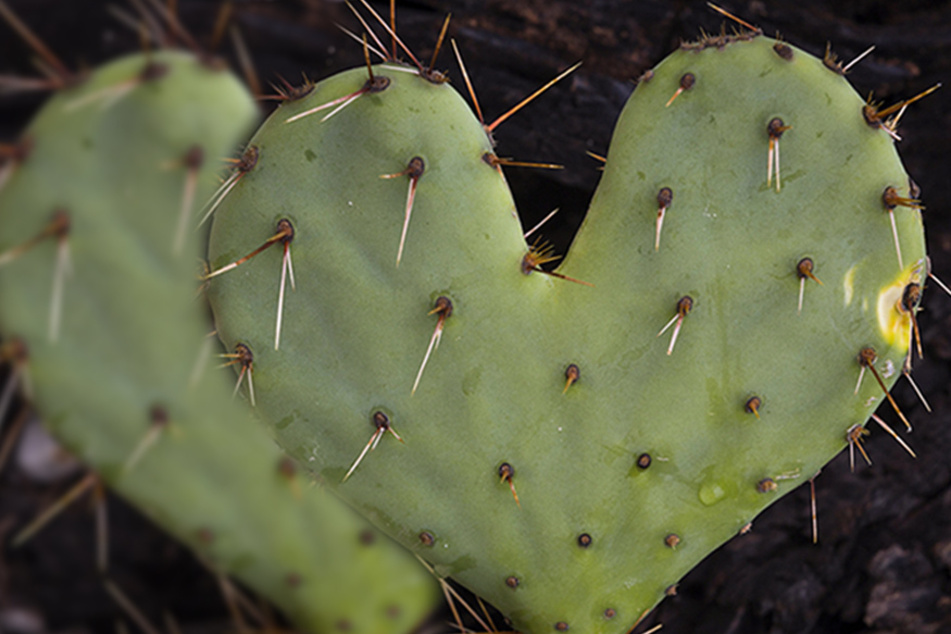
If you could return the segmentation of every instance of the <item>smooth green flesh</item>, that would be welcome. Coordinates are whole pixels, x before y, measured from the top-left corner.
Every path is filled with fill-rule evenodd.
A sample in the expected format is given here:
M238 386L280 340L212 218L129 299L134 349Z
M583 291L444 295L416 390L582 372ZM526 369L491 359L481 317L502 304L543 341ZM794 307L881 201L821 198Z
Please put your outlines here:
M247 404L231 399L234 376L215 367L220 360L207 358L196 382L191 379L201 356L211 350L207 306L195 297L201 244L194 209L185 250L174 256L172 247L187 173L179 160L197 143L205 152L194 208L214 189L219 157L230 154L257 117L256 104L231 74L207 69L189 55L161 51L149 59L169 67L164 77L139 85L107 107L101 99L84 104L83 97L136 78L146 64L142 55L121 59L93 73L80 87L55 96L26 130L36 147L0 193L0 253L42 230L55 208L68 208L73 226L68 239L74 274L65 282L63 328L55 345L46 338L56 241L46 240L0 270L0 324L7 335L23 337L30 349L29 369L37 404L55 434L114 488L221 571L231 573L274 602L299 626L318 633L348 626L352 632L410 631L426 614L435 601L435 584L413 558L382 538L367 546L360 539L369 526L332 496L298 475L294 484L278 470L282 454L250 414ZM124 466L150 429L149 412L154 405L166 409L170 424L130 470Z
M799 49L788 62L773 51L774 40L759 37L717 49L675 52L636 91L619 121L603 178L586 221L561 272L595 284L594 288L519 270L526 248L503 179L481 160L489 141L457 93L407 73L377 67L393 84L378 94L364 95L323 123L325 111L286 124L286 118L361 89L367 71L353 70L323 81L307 99L282 107L252 140L261 157L216 213L210 246L211 267L218 268L259 247L285 216L297 229L291 248L298 289L287 293L280 350L273 346L282 252L279 245L214 280L210 293L219 330L228 347L243 341L257 352L258 409L289 452L332 483L339 483L374 431L370 415L382 409L406 444L387 434L338 490L404 544L502 609L522 632L551 632L560 622L579 632L624 632L686 572L784 493L807 480L845 445L847 428L865 421L883 397L870 372L855 395L860 349L875 347L878 371L890 386L906 353L908 318L895 309L905 283L922 281L925 253L920 212L900 207L895 210L905 266L900 270L881 196L889 184L907 197L909 180L886 133L863 122L860 99L845 80ZM425 158L401 265L394 266L409 178L380 179L403 169L413 155ZM766 187L767 123L776 115L794 127L781 137L782 192ZM438 317L428 313L439 294L451 297L455 308L414 396L410 390ZM670 357L666 353L671 332L657 336L685 293L696 300ZM797 262L808 255L823 286L807 279L802 313L797 315ZM658 252L653 251L658 189L674 189ZM503 460L513 464L521 509L496 471ZM664 108L687 71L696 74L696 85ZM582 379L562 395L568 363L580 365ZM752 395L761 397L760 420L743 408ZM634 466L642 451L654 457L647 471ZM779 484L774 493L756 491L764 477ZM433 547L420 544L421 530L436 536ZM594 540L586 550L576 540L584 532ZM681 538L675 549L664 543L670 533Z

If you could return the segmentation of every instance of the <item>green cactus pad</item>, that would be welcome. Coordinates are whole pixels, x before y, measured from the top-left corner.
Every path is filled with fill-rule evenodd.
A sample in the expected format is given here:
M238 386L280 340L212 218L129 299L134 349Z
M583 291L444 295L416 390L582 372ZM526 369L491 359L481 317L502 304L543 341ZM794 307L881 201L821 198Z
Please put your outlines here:
M753 34L714 40L673 53L635 92L618 123L601 186L561 273L586 285L536 272L549 255L542 243L526 246L502 177L482 157L492 146L458 94L403 69L376 67L391 83L383 90L362 93L327 120L317 105L342 103L367 82L366 70L353 70L322 82L308 98L280 109L252 140L260 158L218 209L210 243L211 267L217 271L259 247L285 218L295 227L291 249L298 288L285 294L280 349L273 345L283 250L269 249L212 280L210 296L225 344L248 342L257 350L258 407L283 445L400 541L501 608L522 632L626 632L700 559L746 526L763 508L808 479L846 445L848 429L865 421L884 399L874 374L890 387L906 359L911 318L926 265L921 215L914 201L887 210L882 196L888 186L910 200L912 186L882 122L863 118L863 101L841 75L799 49ZM416 179L415 200L401 262L396 266L408 183ZM781 144L780 174L767 173L769 151ZM442 334L414 391L420 363L439 329ZM426 168L392 180L415 156ZM892 217L900 239L902 266L892 237Z
M309 478L287 470L282 454L240 401L231 399L234 376L216 367L206 305L196 297L202 241L196 231L198 202L183 222L180 210L191 186L194 201L202 201L214 187L219 158L231 153L256 118L257 107L232 74L205 66L189 54L160 52L119 59L96 71L80 85L52 98L26 131L34 148L0 192L0 320L4 333L26 342L35 401L55 434L109 484L220 571L232 573L280 607L297 625L310 631L399 632L412 630L436 602L435 583L413 558L386 539L376 538L368 524L324 490L313 488ZM65 244L71 253L72 273L63 283L61 326L50 328L51 280ZM56 230L19 254L18 246L52 225Z

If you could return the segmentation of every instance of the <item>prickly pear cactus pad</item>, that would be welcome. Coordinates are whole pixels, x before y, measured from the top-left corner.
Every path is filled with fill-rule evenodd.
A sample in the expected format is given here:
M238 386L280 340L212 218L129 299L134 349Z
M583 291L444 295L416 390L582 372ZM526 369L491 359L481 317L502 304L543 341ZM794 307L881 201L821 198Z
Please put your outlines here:
M905 364L926 263L920 205L893 145L886 111L867 106L837 69L787 44L751 33L685 47L664 60L637 89L620 118L598 192L559 278L537 270L551 255L542 242L525 244L502 177L484 157L492 145L457 93L403 68L384 66L344 73L320 83L307 98L281 107L251 141L258 159L217 209L210 243L211 297L221 337L229 347L243 342L256 348L257 407L286 448L409 548L502 609L522 632L626 632L700 559L746 526L765 507L812 476L860 433ZM882 423L903 434L903 418L884 408ZM283 283L292 261L297 290Z
M119 59L92 73L83 83L52 98L26 131L34 149L15 169L0 196L0 323L10 342L23 342L24 376L28 372L35 402L56 435L102 479L194 550L216 571L233 574L281 608L298 626L309 631L408 632L424 618L436 599L435 583L415 559L385 539L325 490L311 488L310 478L296 470L251 415L242 398L233 399L234 377L214 360L209 311L196 292L204 242L196 230L198 204L214 189L219 159L231 153L257 118L255 102L234 76L181 53L161 52ZM252 400L253 349L241 348L223 360L240 367L239 389Z

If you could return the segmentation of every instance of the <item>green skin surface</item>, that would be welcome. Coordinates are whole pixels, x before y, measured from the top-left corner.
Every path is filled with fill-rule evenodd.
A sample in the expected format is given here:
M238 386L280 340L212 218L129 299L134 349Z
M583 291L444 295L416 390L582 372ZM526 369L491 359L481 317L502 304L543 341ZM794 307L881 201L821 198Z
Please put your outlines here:
M252 140L261 159L217 211L209 250L212 267L219 268L258 247L284 216L297 231L291 248L298 285L286 298L281 350L272 349L282 250L274 248L213 281L209 295L226 345L245 342L257 350L258 408L288 451L331 483L338 483L372 435L371 413L385 411L406 444L386 434L339 491L398 540L502 609L522 632L552 632L559 621L580 632L624 632L701 558L736 533L768 505L813 475L844 446L848 427L866 421L883 396L869 373L855 395L859 349L871 345L879 353L878 369L890 386L907 350L907 319L894 308L905 282L921 280L925 251L920 212L899 207L896 213L906 270L899 269L881 193L890 184L907 196L908 178L886 133L865 125L861 100L843 79L800 50L789 63L772 50L773 40L760 37L721 49L675 53L655 69L654 79L638 88L622 115L590 214L561 272L596 284L594 288L519 270L526 249L503 179L479 158L490 147L478 123L453 89L378 66L394 83L382 93L362 96L325 123L321 113L288 124L286 118L360 89L367 71L351 70L322 82L307 99L282 107ZM402 264L394 266L408 181L379 179L402 169L415 154L425 158ZM767 122L775 115L795 127L782 137L783 190L766 188ZM414 396L410 390L438 317L426 314L439 294L451 297L455 308ZM684 293L696 300L672 355L666 354L670 333L656 337ZM802 315L797 314L797 261L812 256L823 287L808 279ZM658 253L653 248L658 189L675 190ZM496 472L503 460L513 464L521 508ZM694 88L664 108L687 70L698 76ZM580 365L582 378L562 395L568 363ZM752 394L763 398L759 419L743 409ZM779 487L759 494L756 484L770 476ZM634 466L642 451L654 457L647 471ZM419 542L424 529L437 538L431 547ZM581 532L593 536L589 548L578 547ZM669 533L681 537L676 549L664 544Z
M220 571L233 574L280 607L302 629L327 632L347 622L353 632L410 631L434 607L438 593L434 582L412 557L382 537L367 546L360 537L370 526L323 489L313 488L307 478L280 472L281 453L243 403L232 400L233 376L206 357L205 370L191 380L200 356L212 349L206 305L195 297L200 234L190 229L183 253L171 254L186 174L183 165L168 167L198 142L206 154L195 201L202 201L216 186L217 157L228 155L258 117L254 101L230 73L210 70L183 53L157 52L150 59L169 67L166 76L139 86L107 108L76 100L137 76L145 64L143 56L125 57L94 72L82 85L53 97L26 130L36 147L0 193L0 253L38 233L55 207L68 207L73 224L69 238L74 274L65 284L63 328L57 343L48 342L46 326L56 244L48 239L0 270L0 324L6 334L22 337L30 348L29 368L36 403L54 433L110 485ZM166 409L170 421L134 466L126 470L126 461L150 431L149 410L156 404Z

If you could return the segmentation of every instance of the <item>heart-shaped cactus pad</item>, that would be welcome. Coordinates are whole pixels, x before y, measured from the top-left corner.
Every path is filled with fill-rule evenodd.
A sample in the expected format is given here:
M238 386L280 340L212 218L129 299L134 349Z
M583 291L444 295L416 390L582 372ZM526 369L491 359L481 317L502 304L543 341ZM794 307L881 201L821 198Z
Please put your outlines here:
M210 242L211 296L220 335L229 349L241 343L253 350L257 407L285 449L421 558L496 604L523 631L626 632L685 573L779 497L809 479L849 442L860 442L866 423L904 368L927 262L919 202L894 146L890 112L862 101L836 65L754 32L682 47L645 76L622 113L588 217L556 276L541 272L551 250L524 232L485 130L456 91L431 72L390 64L348 71L319 83L307 96L285 102L251 141L216 210ZM889 428L905 433L903 418L888 408Z

